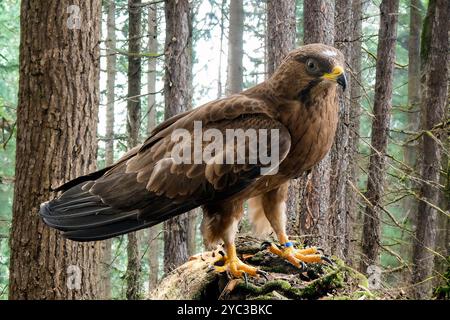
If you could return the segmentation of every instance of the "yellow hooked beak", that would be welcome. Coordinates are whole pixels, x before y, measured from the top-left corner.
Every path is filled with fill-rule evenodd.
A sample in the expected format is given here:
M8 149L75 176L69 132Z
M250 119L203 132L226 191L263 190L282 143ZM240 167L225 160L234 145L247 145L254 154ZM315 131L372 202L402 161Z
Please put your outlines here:
M335 81L340 85L341 85L344 91L346 91L345 90L347 86L347 81L343 67L337 66L335 67L334 67L331 73L325 73L322 77L322 79L326 79L328 80Z

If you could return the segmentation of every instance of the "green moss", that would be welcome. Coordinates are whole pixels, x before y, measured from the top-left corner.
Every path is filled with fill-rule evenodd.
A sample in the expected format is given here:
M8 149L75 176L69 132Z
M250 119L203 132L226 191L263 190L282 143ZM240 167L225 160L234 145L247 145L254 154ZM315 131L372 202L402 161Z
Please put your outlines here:
M321 277L307 283L306 287L297 287L284 280L273 280L266 283L262 286L258 286L250 283L247 284L243 282L237 285L236 289L254 299L267 299L275 291L288 298L293 299L313 299L321 297L333 292L334 290L343 286L344 280L344 276L341 269L336 269Z
M338 269L329 273L317 279L310 282L306 287L301 290L301 296L307 299L314 299L332 292L334 290L343 286L344 280L343 274L340 269Z

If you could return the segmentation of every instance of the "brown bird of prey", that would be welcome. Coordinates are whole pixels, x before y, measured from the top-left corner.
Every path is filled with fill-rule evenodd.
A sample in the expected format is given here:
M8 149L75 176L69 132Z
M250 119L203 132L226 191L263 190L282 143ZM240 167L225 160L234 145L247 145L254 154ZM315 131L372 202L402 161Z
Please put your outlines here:
M141 146L131 150L114 165L68 182L56 190L64 192L56 199L41 205L40 213L46 224L62 231L65 237L77 241L91 241L105 239L149 227L200 206L203 210L202 234L208 245L223 243L225 251L224 264L218 271L227 271L237 278L247 274L255 277L260 273L257 268L245 264L237 258L234 242L238 224L243 215L243 204L248 199L249 217L256 230L272 229L278 238L280 246L272 244L267 249L300 268L311 262L322 262L326 259L314 247L301 250L294 249L286 233L285 203L289 181L310 169L326 155L333 143L338 119L337 85L346 86L343 55L335 48L320 44L309 44L290 52L269 79L250 89L209 103L171 118L159 125ZM262 140L266 140L265 154L278 161L271 167L260 157ZM199 132L204 134L201 140L194 138ZM227 136L230 132L235 135L230 140ZM258 144L252 142L259 138Z

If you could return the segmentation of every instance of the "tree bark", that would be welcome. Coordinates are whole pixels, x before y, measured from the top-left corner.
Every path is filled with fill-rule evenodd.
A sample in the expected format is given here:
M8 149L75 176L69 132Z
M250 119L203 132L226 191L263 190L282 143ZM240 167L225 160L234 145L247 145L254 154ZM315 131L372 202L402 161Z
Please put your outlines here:
M107 64L107 96L106 119L106 128L105 159L105 165L108 166L114 163L114 114L115 88L116 66L116 38L115 31L116 27L115 16L115 1L109 1L107 8L107 37L106 42Z
M267 5L267 64L268 76L271 76L285 57L295 47L296 25L296 9L295 0L268 0ZM297 233L295 229L297 218L297 204L298 198L297 191L297 180L292 180L288 193L288 197L286 205L286 213L288 221L287 226L287 230L288 234L292 234Z
M351 217L353 213L350 211L349 192L348 194L347 183L349 178L351 158L354 154L350 145L350 119L351 111L349 103L350 101L350 90L340 93L339 98L339 119L335 141L330 152L331 162L330 197L329 220L327 221L329 232L326 240L330 247L331 253L345 259L350 259L349 251L351 235ZM352 12L352 0L336 0L335 7L335 47L339 49L343 54L346 61L346 65L351 65L352 56L352 23L353 19ZM351 77L347 77L348 87L351 88Z
M155 94L149 94L156 92L156 88L157 62L156 58L149 57L148 66L147 83L148 99L147 127L147 135L150 135L152 131L156 126L156 103ZM150 5L148 9L148 34L149 38L148 43L148 52L154 54L158 53L158 44L157 9L157 5Z
M187 253L189 257L195 254L197 250L196 245L197 231L199 226L198 215L202 212L200 208L196 208L187 213L188 218L187 225ZM194 89L193 82L193 68L194 50L192 38L193 28L192 22L194 19L194 14L190 7L189 12L189 17L188 24L190 32L189 34L188 57L188 64L189 68L188 77L188 90L187 105L187 109L192 109L192 105Z
M334 1L328 0L318 0L316 1L304 1L303 25L304 33L304 44L315 43L319 42L330 45L334 45L334 35L335 25L334 20L335 6Z
M268 70L269 76L273 74L275 70L281 63L285 56L295 47L296 23L295 11L296 12L295 0L268 0L267 5L267 36L268 58Z
M241 92L243 87L243 39L244 19L243 0L235 0L230 2L229 11L229 32L228 55L228 66L226 90L226 94L229 95L235 93Z
M149 238L148 258L149 260L149 291L153 290L156 286L158 282L159 266L160 243L159 235L161 228L160 224L150 228L148 232ZM148 9L148 31L149 35L148 50L151 53L157 53L158 49L158 41L157 37L158 33L157 22L157 5L150 5ZM156 127L156 101L154 93L148 96L147 131L147 136L151 135L152 130ZM156 74L157 60L154 58L149 58L148 66L147 89L148 93L156 92Z
M358 207L357 202L358 195L352 186L358 186L358 182L359 173L357 160L358 154L361 106L362 79L361 74L362 38L363 0L353 0L352 7L353 19L352 28L352 38L351 69L352 67L350 86L350 96L349 135L349 177L346 183L347 203L349 214L351 218L351 237L349 247L349 253L347 257L347 263L353 266L355 265L355 243L354 239L360 239L361 231L359 227L362 223L362 216Z
M132 54L139 53L141 48L141 7L140 9L141 0L128 0L129 20L129 31L128 29L129 46L128 65L128 89L127 112L127 120L128 150L139 144L139 132L141 121L141 103L140 99L141 87L141 57ZM141 288L140 277L140 260L138 234L135 232L128 234L127 253L128 261L127 265L126 280L127 285L126 296L128 300L135 300L139 298Z
M201 211L200 207L192 210L188 213L189 218L188 227L187 249L188 258L196 254L197 252L196 237L197 239L197 229L199 225L198 220L198 215Z
M421 12L421 2L417 0L411 0L410 9L410 32L408 44L408 59L409 57L408 69L408 125L407 129L412 132L418 132L420 125L420 102L421 98L420 71L420 67L421 63L420 58L420 38L422 21ZM406 145L404 151L405 162L414 172L418 167L417 156L419 149L416 139ZM415 227L416 223L414 219L417 208L417 202L415 197L409 197L405 199L405 209L408 215L410 214L413 218L412 223ZM415 190L418 186L412 185L409 186Z
M115 16L115 2L110 0L107 6L107 35L106 42L107 64L107 95L106 118L106 133L105 137L106 141L105 146L105 166L111 166L114 162L114 112L116 65L116 53L114 49L116 48L116 38L115 31L116 27ZM102 275L102 281L104 288L103 298L107 300L111 299L111 272L112 252L111 253L112 239L104 240L103 272Z
M372 132L371 145L372 147L369 162L368 177L366 197L370 203L366 206L365 210L364 223L362 237L362 256L360 264L360 270L365 272L368 266L379 264L379 255L381 227L380 225L383 189L385 174L385 167L390 121L390 117L392 98L394 68L397 31L398 12L399 0L383 0L380 6L380 27L378 37L378 45L376 71L376 77L374 101L374 117L372 121Z
M139 134L141 111L141 102L140 98L141 88L141 57L135 54L139 53L141 48L141 43L140 39L141 35L141 8L138 6L141 4L141 0L128 0L129 20L129 25L128 36L129 40L128 71L128 84L127 117L128 147L129 148L136 146L139 142Z
M418 133L420 125L420 55L420 37L422 20L421 13L421 1L417 0L410 0L410 11L408 49L408 95L407 118L407 123L406 130L412 133L405 138L409 140L414 137ZM419 151L418 142L415 138L414 141L408 141L405 145L403 150L404 154L404 162L407 166L406 173L414 177L418 171L418 157ZM412 194L406 197L402 203L406 216L414 229L416 225L417 198ZM402 235L404 244L400 247L402 257L407 261L411 261L412 249L410 244L412 241L410 234L406 234ZM405 185L412 193L416 192L418 188L417 184L411 179L405 180Z
M164 82L165 102L165 119L168 119L178 113L186 111L189 107L191 98L189 81L190 81L191 63L190 50L189 50L191 39L190 9L188 0L167 0L165 4L166 30L165 57L165 78ZM188 224L188 214L183 214L164 222L164 271L167 273L187 260L188 256L187 243L189 222Z
M11 251L9 283L9 299L96 299L100 291L100 267L98 262L101 257L100 243L79 243L66 240L55 231L44 225L38 215L39 205L53 196L52 189L71 179L94 170L96 164L98 103L99 99L99 29L101 6L99 1L88 0L79 2L78 7L68 7L74 3L66 0L54 1L43 1L23 0L21 4L21 32L19 98L17 114L17 135L15 185L12 225L10 243ZM73 20L76 16L82 17L80 23Z
M445 136L444 129L434 129L431 133L422 135L422 149L423 159L421 165L421 174L422 182L420 188L420 195L422 199L418 204L417 215L417 225L413 250L413 266L412 281L415 285L412 292L415 299L423 299L429 297L432 283L427 279L431 276L434 265L434 252L436 241L436 210L431 204L439 206L439 196L440 192L439 187L442 153L440 139ZM447 81L448 73L448 56L449 42L448 35L450 24L450 6L446 0L430 0L426 18L424 22L424 30L422 36L421 56L422 60L422 83L423 87L422 96L422 128L425 132L429 132L438 124L445 120L448 107L448 85Z
M222 71L223 51L223 47L225 32L225 18L226 14L225 9L227 2L227 0L222 0L221 4L221 8L220 15L221 13L220 23L220 32L219 61L218 70L217 91L217 99L221 98L223 94L222 75Z
M326 240L326 235L329 234L328 226L330 201L330 181L331 159L329 153L320 163L316 165L306 177L299 179L299 202L300 206L299 215L299 230L303 235L307 235L307 242L320 246L327 252L330 252L330 247ZM334 45L334 2L327 0L320 0L316 1L304 1L304 44L315 43L322 43L330 45Z
M410 21L409 26L410 30L408 44L408 125L407 129L410 131L415 132L419 131L420 121L420 67L420 37L422 20L421 15L421 4L419 0L411 0L410 5ZM416 167L417 153L418 151L416 142L412 142L405 146L404 151L405 163L414 170ZM407 213L413 210L417 203L413 197L408 197L405 202Z

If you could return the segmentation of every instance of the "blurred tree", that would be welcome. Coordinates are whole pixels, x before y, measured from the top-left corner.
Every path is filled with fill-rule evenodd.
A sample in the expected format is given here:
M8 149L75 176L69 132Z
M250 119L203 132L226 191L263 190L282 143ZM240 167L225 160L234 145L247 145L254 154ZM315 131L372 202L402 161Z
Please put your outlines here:
M441 166L448 166L442 162L442 138L446 137L444 123L447 119L448 101L448 60L450 21L450 4L444 0L430 0L423 28L421 49L422 79L422 129L424 133L421 138L423 159L421 165L420 199L417 209L417 226L414 241L413 254L412 293L415 299L428 298L431 292L431 283L430 279L434 266L437 222L436 218L440 192L439 187Z
M419 131L420 121L420 63L420 37L422 20L421 13L421 1L417 0L410 0L410 14L408 48L408 124L407 129L415 134ZM404 149L405 164L409 166L413 170L417 167L416 163L417 157L417 147L416 140L408 142ZM405 203L405 209L410 213L415 212L415 208L417 204L414 197L407 197Z
M107 34L105 44L106 44L107 64L107 95L106 110L105 161L105 166L109 166L113 164L114 160L114 112L116 65L116 33L115 11L116 7L114 1L110 1L106 3L107 13ZM102 282L104 286L104 290L103 299L111 299L111 274L110 274L112 258L111 245L112 247L112 239L104 240L104 248Z
M11 224L11 214L13 198L16 139L16 119L19 71L20 13L20 3L16 0L7 0L0 3L0 50L0 157L2 165L0 167L0 299L6 299L8 295L8 283L9 273L8 273L10 249L9 248L9 236Z
M359 229L360 217L357 202L357 193L354 187L356 187L359 176L357 158L358 152L361 106L362 84L361 70L362 62L362 45L363 41L362 24L362 19L363 5L366 0L352 0L352 7L352 47L350 67L350 102L349 121L348 125L349 129L349 166L348 181L346 181L347 208L348 214L353 221L350 221L351 227L348 253L346 257L346 262L354 266L355 262L356 246L352 240L356 238L359 239L360 227Z
M217 88L217 99L221 98L223 94L222 75L222 68L223 46L225 34L225 25L226 11L225 13L226 8L227 0L222 0L220 6L220 36L219 57L218 71Z
M165 120L188 109L191 104L190 100L191 96L189 91L190 87L191 59L190 45L191 39L190 5L188 0L167 0L165 4L166 30L165 55L165 78L164 82L165 102ZM188 214L183 214L164 222L164 263L165 273L167 273L187 260L188 256L188 251L187 244L189 223L188 222Z
M154 93L156 92L157 69L157 59L150 57L148 62L147 85L148 100L147 123L147 135L150 136L152 131L156 125L156 98ZM159 233L161 229L161 225L160 224L150 228L148 233L149 239L148 257L149 259L149 291L155 288L158 281L159 267L159 260L158 262L160 248L159 247ZM158 39L157 12L157 8L156 4L148 6L148 52L155 55L158 51Z
M349 89L339 95L339 120L334 143L330 152L331 161L330 198L329 219L327 220L329 233L327 233L326 238L331 250L330 253L346 259L350 258L349 251L351 236L351 223L352 217L350 197L353 191L347 188L348 179L350 178L350 164L353 160L353 156L350 135L350 121L351 109L349 105L351 93ZM352 27L353 16L352 13L352 0L336 0L335 5L335 37L334 42L336 47L343 53L345 60L345 67L348 75L351 75L352 49L353 38ZM347 75L348 89L352 86L351 77Z
M330 230L328 230L328 225L330 202L330 173L331 159L329 153L319 164L315 166L307 176L299 179L299 230L302 235L308 235L307 240L321 247L328 252L330 251L330 246L326 240L326 235L330 234ZM319 0L317 1L304 1L303 23L304 35L304 44L315 43L322 43L330 45L334 45L334 34L335 26L334 19L335 11L334 2L326 0Z
M128 0L129 17L128 38L129 43L128 58L128 86L127 109L127 134L128 141L127 143L128 149L131 149L139 144L139 133L141 122L141 59L140 55L141 45L141 0ZM127 253L128 261L126 277L127 285L127 291L126 295L128 300L132 300L139 299L141 288L140 274L141 264L139 250L138 234L134 232L127 235L128 240L127 249Z
M267 34L266 38L267 56L267 66L268 76L271 76L285 57L295 46L296 26L296 7L295 0L268 0L267 5ZM288 229L288 234L292 234L296 233L295 227L297 219L298 193L297 184L297 180L291 180L286 207L286 213L288 221L287 225Z
M228 95L241 92L243 88L243 37L244 21L243 0L235 0L230 2L229 16L228 57L228 67L226 89L226 94Z
M365 196L368 202L365 208L364 222L362 236L362 255L360 265L360 270L365 272L370 265L377 265L379 262L379 250L381 242L380 236L381 230L381 211L384 204L380 202L383 193L385 174L385 166L391 113L396 41L397 33L398 12L399 0L382 0L380 7L380 27L378 35L378 43L374 105L374 117L372 121L372 128L371 147L368 173L367 190Z

